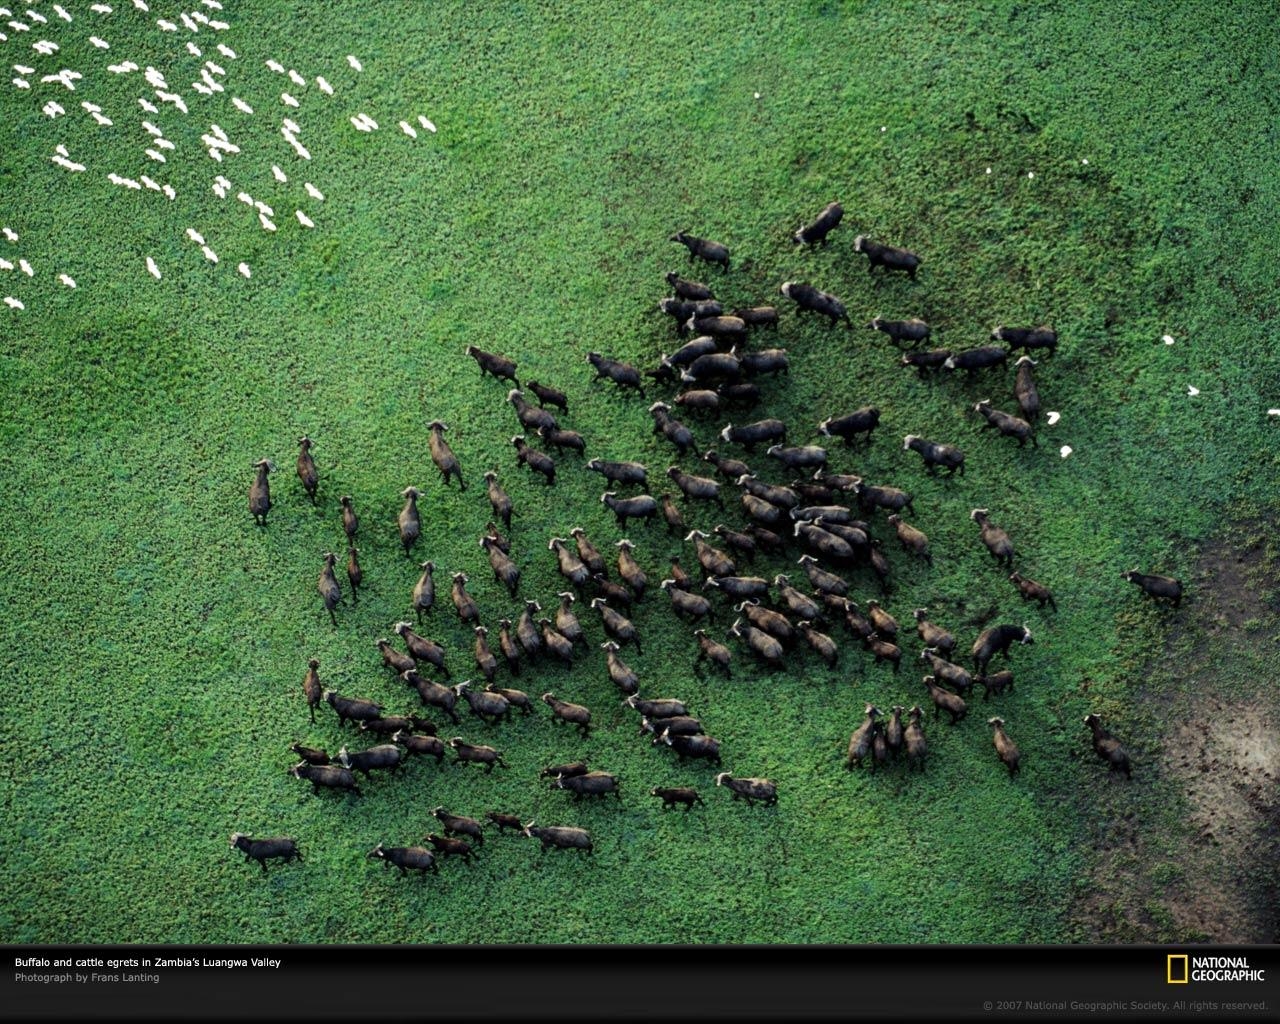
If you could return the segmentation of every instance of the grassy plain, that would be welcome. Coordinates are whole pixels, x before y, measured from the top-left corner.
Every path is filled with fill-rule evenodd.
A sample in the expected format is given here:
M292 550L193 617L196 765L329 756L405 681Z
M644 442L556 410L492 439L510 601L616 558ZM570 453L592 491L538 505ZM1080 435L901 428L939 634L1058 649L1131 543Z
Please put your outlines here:
M5 86L0 110L0 211L20 238L0 253L37 271L0 277L27 308L2 313L0 467L9 513L0 543L1 782L0 938L10 941L985 942L1195 938L1197 928L1166 912L1178 878L1142 890L1151 913L1118 932L1079 910L1099 883L1123 904L1131 875L1100 862L1099 824L1123 817L1163 856L1184 841L1186 795L1162 764L1167 695L1160 660L1173 630L1190 651L1211 643L1192 597L1177 615L1148 605L1118 575L1133 564L1191 578L1203 545L1233 522L1275 513L1278 222L1276 22L1269 4L554 4L308 5L228 2L225 32L158 32L171 4L90 13L39 27L63 49L44 59L11 33L5 57L38 67L27 92ZM602 548L621 536L599 502L600 480L568 456L552 491L515 469L505 391L460 354L467 343L511 354L526 377L562 386L591 456L642 459L657 476L676 453L652 433L644 402L588 383L591 348L650 366L674 339L652 308L684 252L665 239L679 228L723 240L734 252L730 274L692 269L730 304L775 302L780 281L803 277L845 298L858 329L830 329L782 309L790 376L767 382L764 408L802 435L821 418L874 402L883 424L867 450L833 448L833 467L911 489L935 554L932 569L907 561L879 524L896 577L887 606L904 624L924 604L968 646L981 623L1027 621L1037 644L1015 654L1016 690L954 728L930 724L927 774L844 772L843 748L865 702L910 705L924 698L912 636L898 677L843 642L836 670L798 652L787 674L760 672L741 651L731 681L693 672L694 641L656 593L636 612L645 654L626 653L648 695L682 696L724 744L726 770L778 780L779 807L750 810L712 787L712 769L683 766L638 739L594 648L572 671L540 666L514 685L588 703L598 728L583 742L542 715L490 729L467 717L455 732L505 749L508 772L417 764L355 797L316 796L286 775L290 739L341 745L331 713L310 727L298 684L310 656L328 685L408 710L407 692L381 669L373 641L404 615L415 574L394 533L401 488L423 488L424 536L414 555L469 576L487 624L514 610L475 543L489 515L480 473L497 466L518 508L513 537L525 594L547 603L560 584L546 539L581 524ZM985 396L1011 407L1011 373L919 381L863 322L875 315L924 317L953 349L981 343L994 324L1054 322L1064 343L1037 371L1045 407L1063 413L1032 450L980 432L968 407ZM465 814L500 808L593 831L596 856L540 855L532 842L491 836L473 868L447 863L438 878L399 880L363 858L372 845L416 842L438 803ZM314 590L321 552L341 544L337 497L355 495L368 588L332 629ZM1059 613L1026 608L978 543L968 510L986 506L1015 539L1022 571L1054 587ZM581 755L623 777L624 800L579 805L535 780L541 766ZM150 116L176 145L163 166L145 158L141 73L109 74L107 63L156 65L192 108ZM225 847L231 831L297 836L308 859L263 878ZM1130 788L1105 777L1079 720L1092 708L1132 743L1139 769ZM919 282L870 278L851 243L860 231L924 254ZM908 432L964 445L967 476L932 480L899 440ZM1255 697L1255 652L1212 646L1216 684L1229 699ZM425 422L445 419L470 487L443 489L427 455ZM835 196L847 213L829 248L800 252L788 234ZM270 526L255 529L244 507L252 460L276 459ZM657 527L630 529L654 583L684 546ZM1022 775L1011 782L995 759L985 718L999 712L1025 753ZM444 602L429 625L463 679L471 642ZM292 475L295 437L315 438L321 498L313 510ZM697 784L709 806L663 815L649 786ZM227 92L204 98L187 87L208 57L224 65ZM198 138L219 123L240 149L215 167ZM111 172L173 183L178 199L110 184ZM282 116L294 118L314 159L298 160L278 132ZM279 231L266 233L238 189L272 205ZM64 66L85 72L75 94L38 79ZM423 112L440 128L411 141L395 125ZM58 142L89 170L73 175L48 162ZM271 57L308 77L301 90L263 64ZM221 257L214 266L183 233L194 226ZM689 521L708 529L720 514L684 503ZM366 135L347 120L364 109L381 125ZM95 101L116 124L96 125L80 100ZM694 425L705 448L725 417ZM209 191L219 172L234 183L225 200ZM857 575L855 597L875 597L871 577ZM52 98L68 113L50 121L39 108Z

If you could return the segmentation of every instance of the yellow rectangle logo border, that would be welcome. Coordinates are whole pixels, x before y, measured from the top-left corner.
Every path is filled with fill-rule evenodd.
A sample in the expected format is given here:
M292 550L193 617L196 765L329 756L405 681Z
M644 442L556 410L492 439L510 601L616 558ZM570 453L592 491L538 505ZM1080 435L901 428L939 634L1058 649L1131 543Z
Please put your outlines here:
M1187 984L1189 980L1189 954L1167 954L1167 984ZM1175 961L1181 961L1181 977L1174 978L1174 967Z

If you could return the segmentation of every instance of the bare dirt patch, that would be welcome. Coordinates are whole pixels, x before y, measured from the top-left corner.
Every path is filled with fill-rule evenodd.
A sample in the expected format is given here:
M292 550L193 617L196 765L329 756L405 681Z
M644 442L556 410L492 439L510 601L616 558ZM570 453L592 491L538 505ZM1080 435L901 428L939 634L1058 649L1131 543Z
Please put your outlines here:
M1276 942L1280 937L1277 909L1280 899L1276 865L1280 857L1280 809L1276 782L1280 756L1275 707L1258 701L1229 703L1210 698L1200 706L1201 720L1177 722L1169 743L1184 754L1176 754L1173 766L1177 778L1185 785L1195 845L1185 860L1186 880L1165 893L1166 903L1180 933L1202 933L1212 942Z
M1171 626L1162 655L1147 667L1137 702L1161 707L1158 742L1134 773L1149 785L1107 787L1099 801L1094 840L1097 859L1089 886L1077 904L1075 918L1087 941L1255 943L1280 941L1280 702L1270 667L1280 639L1280 569L1269 524L1242 524L1204 547L1181 610L1171 613Z

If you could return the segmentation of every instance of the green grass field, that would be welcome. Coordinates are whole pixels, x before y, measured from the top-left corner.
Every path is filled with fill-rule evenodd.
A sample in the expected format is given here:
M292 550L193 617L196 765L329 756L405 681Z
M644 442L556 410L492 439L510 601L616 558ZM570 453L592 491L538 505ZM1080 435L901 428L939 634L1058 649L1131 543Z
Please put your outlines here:
M1123 819L1165 857L1185 842L1186 793L1165 760L1168 698L1192 699L1159 657L1199 651L1226 700L1259 694L1257 650L1216 640L1197 608L1199 552L1238 521L1268 522L1275 511L1278 295L1277 24L1271 4L555 4L311 5L227 0L224 31L186 29L169 0L97 14L77 1L66 24L41 0L48 21L1 43L8 64L34 66L29 90L0 84L0 217L13 231L0 288L26 308L0 307L0 468L9 510L0 545L0 797L0 939L12 942L929 942L1186 941L1200 934L1166 910L1183 878L1146 887L1147 924L1109 932L1079 910L1100 877L1122 904L1130 876L1103 863L1098 830ZM310 726L299 681L313 656L327 685L407 712L418 700L382 668L373 642L406 614L415 572L394 527L403 487L420 486L425 529L413 557L436 562L440 602L424 632L446 643L456 679L471 671L470 637L447 604L447 574L465 569L487 625L515 611L476 543L489 516L480 474L495 466L517 505L512 537L524 595L550 605L561 582L546 540L580 524L603 550L622 536L599 501L602 480L569 453L552 490L515 467L507 392L461 353L468 343L516 357L522 375L565 388L589 455L698 469L652 432L645 401L590 382L591 348L649 367L677 342L655 307L672 268L711 283L727 306L779 302L791 374L766 381L758 412L687 419L705 449L724 422L778 415L802 444L819 419L875 403L882 423L869 448L831 447L833 468L911 490L935 565L909 561L877 521L895 576L887 607L905 625L923 604L968 647L982 623L1027 622L1037 642L1013 654L1017 687L953 728L930 721L927 773L844 771L844 747L864 708L925 701L913 631L897 677L837 631L838 668L797 650L786 673L760 671L739 648L732 680L694 673L695 642L656 590L635 612L645 652L623 649L647 696L681 696L723 745L725 770L777 780L779 806L750 809L713 786L714 772L650 748L605 675L599 619L580 608L593 648L572 670L538 665L511 685L588 704L597 726L585 742L543 713L490 728L463 712L456 734L503 749L509 771L420 763L365 784L365 797L319 795L287 775L289 742L362 745L325 707ZM994 324L1054 323L1063 343L1036 371L1045 408L1063 414L1032 450L978 429L974 401L1012 408L1012 370L920 381L864 322L873 316L926 318L939 346L981 345ZM473 867L446 862L437 877L401 879L364 858L371 847L420 841L435 805L478 816L493 808L592 830L596 855L540 854L531 840L490 835ZM323 551L343 551L338 496L355 496L367 590L331 624L314 589ZM1052 586L1060 612L1026 607L978 542L968 510L982 506L1011 533L1021 571ZM623 777L623 800L575 803L536 778L541 766L582 756ZM845 299L855 330L800 319L776 290L786 279L807 279ZM231 831L298 837L307 861L262 874L226 848ZM1092 709L1130 743L1138 767L1131 785L1106 777L1080 720ZM868 276L856 233L908 246L924 256L918 282ZM1195 581L1181 612L1155 608L1119 578L1133 564ZM934 480L900 443L907 432L964 446L965 477ZM692 547L638 523L628 530L653 584ZM427 421L446 420L469 488L443 487L427 453ZM667 235L684 228L732 248L732 271L690 267ZM829 247L801 252L789 234L835 197L847 212ZM245 506L252 461L275 459L269 526L256 529ZM1023 772L1011 781L995 758L985 718L999 713L1023 750ZM313 509L294 476L295 438L312 436L322 484ZM663 814L650 786L696 784L708 806ZM215 165L200 139L214 123L240 148ZM151 65L190 106L183 116L141 77ZM177 197L112 185L108 173L172 184ZM225 93L192 90L206 59L222 65ZM1258 588L1271 650L1279 607L1273 581ZM266 232L239 190L271 206L278 231ZM709 530L721 513L683 501L687 520ZM287 116L313 157L302 161L280 135ZM74 92L40 79L65 67L84 73ZM439 127L410 140L396 125L422 114ZM791 479L760 452L744 457L775 483ZM160 165L143 119L175 143ZM856 600L878 596L869 573L851 575ZM305 88L266 67L268 58L305 75ZM195 228L220 258L212 264L185 230ZM61 143L82 174L49 162ZM364 110L380 127L364 134L348 120ZM772 577L799 553L751 569Z

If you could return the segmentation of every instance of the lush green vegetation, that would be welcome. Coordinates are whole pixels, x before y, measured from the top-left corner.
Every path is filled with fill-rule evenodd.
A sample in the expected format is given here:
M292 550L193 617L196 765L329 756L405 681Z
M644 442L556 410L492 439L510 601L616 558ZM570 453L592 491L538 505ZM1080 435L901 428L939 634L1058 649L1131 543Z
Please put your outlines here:
M302 5L229 3L227 32L168 33L128 4L40 27L63 48L45 59L12 34L5 54L38 69L27 92L4 86L0 141L4 220L20 234L0 255L36 268L0 277L25 310L2 310L0 463L9 509L0 549L0 689L5 705L0 936L10 941L1039 942L1082 937L1070 911L1092 868L1089 821L1118 803L1079 722L1099 708L1150 769L1134 783L1178 798L1158 767L1160 716L1129 701L1170 619L1118 580L1134 563L1183 576L1226 517L1267 514L1274 506L1277 279L1276 21L1268 4L560 4ZM721 239L734 251L732 272L695 269L730 304L775 302L781 280L806 278L844 298L859 329L828 329L785 308L777 342L791 353L791 375L767 382L764 410L802 433L821 418L875 402L883 424L869 449L832 449L835 468L911 489L935 554L932 569L908 560L880 527L896 575L888 607L904 624L921 604L970 643L980 622L1027 621L1037 643L1014 654L1017 689L953 728L930 722L927 774L844 772L842 750L868 699L884 707L922 701L914 636L897 677L847 641L836 671L799 652L787 674L761 672L740 651L732 681L693 672L694 642L657 594L636 612L645 654L624 651L648 694L682 696L724 744L726 769L779 781L779 807L751 810L712 787L712 774L640 742L595 649L571 671L539 666L514 685L588 703L598 726L586 742L541 715L490 729L465 715L457 733L504 749L509 772L414 764L398 779L374 778L363 798L318 796L286 775L290 739L342 745L328 709L310 727L299 684L309 656L331 686L406 710L417 701L382 669L372 642L404 615L415 574L394 533L402 487L423 488L424 536L414 555L468 574L487 623L514 611L475 543L489 515L479 475L496 465L518 508L513 535L524 595L547 599L561 587L546 540L580 523L603 549L620 535L598 500L601 480L567 456L553 490L515 470L505 390L460 354L469 342L517 357L522 375L563 386L592 456L642 459L654 475L676 460L637 399L589 382L589 348L651 366L674 340L653 307L684 251L665 240L677 228ZM1063 413L1027 450L983 432L967 409L984 396L1011 407L1011 372L920 381L863 322L874 315L924 317L950 348L980 344L995 323L1055 323L1064 344L1037 368L1045 407ZM438 878L400 880L363 859L373 845L417 842L438 803L465 814L500 808L593 830L596 855L539 854L531 841L491 836L474 867L446 863ZM341 548L338 496L355 495L368 591L331 626L314 590L322 552ZM967 512L978 505L1011 532L1023 571L1055 588L1058 614L1026 608L978 543ZM624 801L577 804L535 780L539 767L583 754L624 778ZM263 878L225 846L231 831L297 836L308 859ZM869 277L851 242L860 231L924 254L919 282ZM908 432L964 445L967 476L932 480L899 441ZM141 112L142 73L108 74L123 59L160 68L192 111ZM443 489L427 455L425 422L445 419L470 487ZM800 252L788 234L835 196L848 211L829 248ZM245 507L252 460L276 459L270 526L255 529ZM629 531L655 584L683 545L657 527ZM318 508L308 505L292 472L295 437L311 435L322 476ZM471 642L444 601L428 626L465 678ZM1024 772L1011 782L995 759L985 718L997 712L1024 751ZM664 815L649 786L695 783L709 806ZM199 97L190 39L226 68L226 93ZM148 115L177 144L162 167L143 156ZM214 121L240 149L215 167L198 140ZM178 199L111 185L108 172L172 183ZM282 116L296 120L313 160L298 160L278 132ZM275 234L233 196L242 188L275 209ZM38 79L64 66L86 74L74 94ZM395 125L421 113L440 127L411 141ZM58 142L89 169L76 175L48 162ZM269 57L308 76L301 90L263 64ZM183 233L190 226L220 255L214 266ZM720 514L684 503L687 518L708 528ZM363 109L381 130L357 133L347 119ZM96 125L80 100L97 102L115 126ZM234 183L225 200L209 191L217 173ZM52 98L68 111L51 121L39 109ZM725 417L695 425L707 443Z

